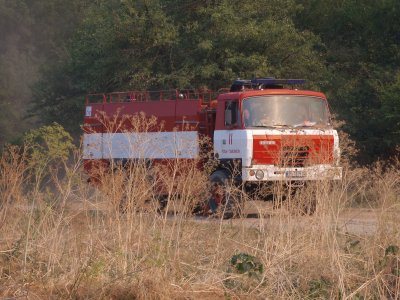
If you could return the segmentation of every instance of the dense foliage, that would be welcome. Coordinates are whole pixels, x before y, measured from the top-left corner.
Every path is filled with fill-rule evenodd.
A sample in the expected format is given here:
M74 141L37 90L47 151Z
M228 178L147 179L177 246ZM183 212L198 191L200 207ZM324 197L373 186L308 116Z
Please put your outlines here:
M206 87L216 89L227 86L235 78L251 78L257 76L270 76L308 79L310 88L322 90L328 94L332 108L346 124L344 128L357 143L361 150L360 161L369 162L392 153L400 141L400 3L395 0L273 0L255 1L199 0L100 0L94 1L0 0L0 32L4 42L0 43L0 100L3 105L0 122L1 142L14 136L15 132L25 130L20 121L30 104L36 118L46 125L55 121L77 134L82 120L83 97L86 93L129 89Z
M345 128L358 143L362 161L368 161L391 154L400 141L400 16L400 2L395 0L347 0L333 1L303 0L304 10L297 18L297 26L310 30L320 37L325 47L325 61L330 73L329 83L324 89L328 91L331 98L331 104L340 117L348 123Z
M7 141L16 141L29 127L40 124L47 111L36 111L34 117L29 113L34 95L33 88L36 83L43 78L42 75L45 70L53 69L57 62L65 61L69 55L65 49L68 39L74 34L77 25L83 17L81 13L85 5L83 1L77 0L66 1L60 0L0 0L0 133L0 145Z

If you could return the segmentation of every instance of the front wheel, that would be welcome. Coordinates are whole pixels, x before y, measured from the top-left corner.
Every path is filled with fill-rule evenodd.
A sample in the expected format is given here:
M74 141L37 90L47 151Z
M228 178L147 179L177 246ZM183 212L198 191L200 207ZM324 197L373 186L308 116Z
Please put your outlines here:
M315 214L317 207L317 195L314 186L303 183L303 185L299 186L289 187L288 198L288 207L291 212L296 215L307 215L311 216L311 215Z
M208 203L208 207L211 213L216 215L221 216L225 219L240 216L242 212L243 205L241 200L240 193L237 188L233 183L232 179L227 170L217 170L209 176L210 188L210 197Z

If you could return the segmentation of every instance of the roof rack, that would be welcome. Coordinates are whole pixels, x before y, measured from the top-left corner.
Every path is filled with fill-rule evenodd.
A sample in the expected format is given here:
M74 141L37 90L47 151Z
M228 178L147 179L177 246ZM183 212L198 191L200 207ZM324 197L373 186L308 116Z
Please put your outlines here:
M283 85L295 85L304 84L306 81L303 79L276 79L272 77L268 77L266 78L259 78L247 80L238 79L234 81L230 89L231 92L235 92L240 91L247 89L279 89L283 88Z
M210 102L216 98L219 92L215 92L207 89L176 89L172 90L144 91L130 91L118 92L104 93L90 94L86 95L85 101L86 105L93 103L111 103L134 102L140 102L182 100L201 100L202 103L206 103Z

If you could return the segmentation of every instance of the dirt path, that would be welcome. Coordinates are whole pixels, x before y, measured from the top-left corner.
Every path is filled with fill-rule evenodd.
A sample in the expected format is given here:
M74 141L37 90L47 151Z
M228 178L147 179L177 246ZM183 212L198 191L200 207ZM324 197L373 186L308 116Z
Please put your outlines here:
M306 228L310 226L319 226L323 223L328 223L327 226L343 233L347 233L357 235L372 235L378 230L378 215L379 211L374 209L356 208L350 208L343 210L335 219L330 216L330 220L321 223L317 216L302 216L296 217L292 216L288 218L289 212L285 209L273 209L271 201L250 201L245 204L244 218L225 220L221 223L225 225L244 226L248 228L253 228L260 230L263 228L276 228L276 230L283 230L286 228L292 228L299 227ZM193 221L207 224L214 223L219 226L221 220L217 218L201 217L194 217ZM78 211L82 209L82 203L77 203L71 206ZM101 211L102 209L95 206L92 209L89 205L88 210ZM169 218L174 219L173 212L170 210ZM174 206L177 210L179 215L179 208Z
M287 228L294 227L300 227L304 228L308 226L312 226L319 222L315 218L315 216L303 216L287 218L289 212L279 209L277 210L272 208L272 202L263 202L253 201L246 204L245 211L245 218L228 220L224 220L223 222L228 225L243 226L250 228L254 228L261 229L261 227L265 227L281 229L286 226ZM328 225L342 232L357 235L371 235L375 233L377 229L378 221L377 211L373 209L351 208L345 210L336 218L331 218ZM221 220L202 218L204 219L198 218L198 222L218 222Z
M377 225L378 220L377 211L370 209L361 209L354 208L344 211L339 217L340 225L342 229L351 233L356 234L372 234L376 232L378 223Z

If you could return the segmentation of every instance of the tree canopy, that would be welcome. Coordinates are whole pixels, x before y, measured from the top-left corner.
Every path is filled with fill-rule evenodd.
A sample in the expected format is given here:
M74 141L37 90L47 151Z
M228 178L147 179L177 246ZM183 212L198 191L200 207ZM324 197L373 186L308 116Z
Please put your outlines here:
M296 19L296 24L318 35L325 46L325 61L330 74L328 85L324 88L330 97L332 107L341 119L346 121L345 129L357 143L360 150L360 161L369 162L378 158L385 158L400 144L399 125L399 106L400 96L399 92L400 52L400 2L395 0L332 0L326 1L306 0L301 2L304 8L303 12Z

